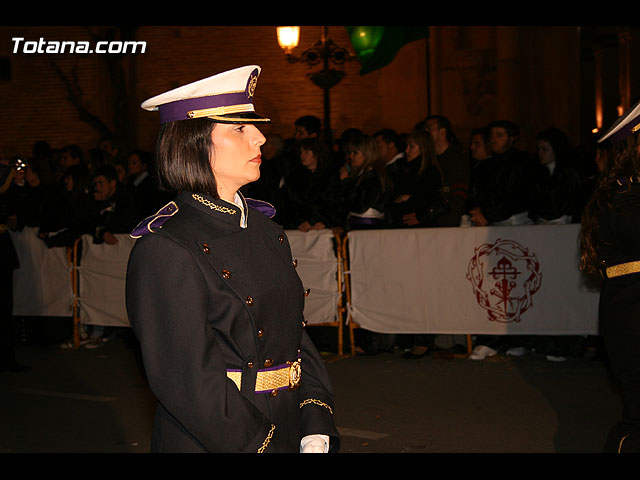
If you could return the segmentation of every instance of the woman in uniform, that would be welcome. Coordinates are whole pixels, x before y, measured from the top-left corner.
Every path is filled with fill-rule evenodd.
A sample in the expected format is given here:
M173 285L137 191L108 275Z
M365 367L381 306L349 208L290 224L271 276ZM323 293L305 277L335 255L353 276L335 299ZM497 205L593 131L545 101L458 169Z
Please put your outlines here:
M161 126L157 147L157 169L162 188L180 192L173 202L140 223L131 236L138 238L129 259L126 288L127 308L130 322L139 341L149 384L158 401L151 446L153 452L317 452L337 451L339 438L333 419L333 394L323 361L304 330L303 310L305 294L284 230L269 219L270 204L246 199L238 192L240 187L259 178L260 146L266 141L256 125L270 121L255 114L252 102L260 67L246 66L210 77L152 98L142 104L143 109L159 111Z
M603 171L593 196L583 212L581 239L582 256L581 269L589 273L598 273L602 278L599 311L600 330L613 376L619 385L623 403L622 419L610 430L605 446L606 452L640 452L640 337L640 156L638 152L638 133L632 133L640 123L640 107L636 106L619 119L600 141L610 140L617 146L611 160Z

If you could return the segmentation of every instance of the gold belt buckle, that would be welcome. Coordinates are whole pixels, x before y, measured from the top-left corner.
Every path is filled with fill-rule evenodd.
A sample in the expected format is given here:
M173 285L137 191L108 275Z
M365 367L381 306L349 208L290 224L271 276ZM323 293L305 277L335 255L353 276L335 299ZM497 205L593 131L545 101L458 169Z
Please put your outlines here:
M289 390L297 389L300 385L301 377L301 360L299 357L296 361L292 362L287 362L289 365Z

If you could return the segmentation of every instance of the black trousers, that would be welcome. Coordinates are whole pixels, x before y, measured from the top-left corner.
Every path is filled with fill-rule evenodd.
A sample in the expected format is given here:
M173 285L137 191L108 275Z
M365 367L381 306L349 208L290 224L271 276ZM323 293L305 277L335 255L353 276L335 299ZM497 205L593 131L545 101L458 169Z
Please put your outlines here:
M15 356L13 346L13 317L12 313L13 303L13 269L5 268L0 268L0 368L9 367L15 364Z
M640 452L640 334L630 334L622 332L608 332L603 335L603 339L609 361L611 372L620 390L622 398L622 417L610 432L605 447L605 452Z

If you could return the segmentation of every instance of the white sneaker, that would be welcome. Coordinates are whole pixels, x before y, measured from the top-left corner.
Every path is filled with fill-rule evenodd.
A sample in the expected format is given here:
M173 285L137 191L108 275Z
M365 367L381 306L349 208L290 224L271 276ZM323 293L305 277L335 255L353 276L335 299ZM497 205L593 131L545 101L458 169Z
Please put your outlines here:
M91 336L89 340L84 346L84 348L89 349L93 349L101 347L107 340L106 338L102 337L95 337Z
M553 355L546 355L546 359L549 361L556 362L563 362L567 360L567 358L563 356Z
M472 360L482 360L489 356L493 356L497 354L497 351L487 346L483 345L478 345L480 346L476 346L468 358Z
M528 352L527 351L525 347L514 347L507 350L506 353L508 355L519 357L524 355Z
M89 343L90 340L86 333L82 332L79 338L79 346L83 346ZM60 345L60 348L65 349L71 349L75 348L74 338L71 339L65 342Z

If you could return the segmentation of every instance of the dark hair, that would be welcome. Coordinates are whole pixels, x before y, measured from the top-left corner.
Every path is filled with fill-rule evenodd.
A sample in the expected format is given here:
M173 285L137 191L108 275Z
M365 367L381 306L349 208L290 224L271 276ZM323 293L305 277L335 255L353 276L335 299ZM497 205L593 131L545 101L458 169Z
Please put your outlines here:
M332 155L328 147L324 141L316 138L306 138L299 141L299 149L311 151L315 156L317 160L317 169L319 170L330 166L332 159Z
M538 133L536 137L536 141L545 141L549 143L556 157L556 161L560 163L568 160L572 151L572 145L567 135L562 130L552 127L550 127Z
M40 157L49 158L51 155L51 148L48 142L44 141L45 140L36 141L33 145L32 150L32 155L35 157Z
M285 147L285 140L280 134L274 133L267 133L265 136L265 143L268 143L273 146L277 153L281 153Z
M494 121L489 124L489 128L503 128L506 132L508 136L513 137L518 137L520 134L520 130L519 126L512 122L507 120L497 120L499 121Z
M67 146L66 146L61 149L61 153L65 153L68 152L73 158L77 158L81 160L83 159L83 154L81 148L76 145L69 145Z
M400 136L393 130L388 128L384 128L374 133L373 137L375 138L379 136L383 139L385 143L393 143L398 151L400 152L404 150L404 145Z
M153 160L153 155L148 152L141 150L137 149L133 149L135 150L130 151L129 156L134 155L135 155L139 158L141 163L147 166L150 166Z
M103 176L109 181L114 181L112 180L118 181L118 176L115 167L109 164L105 164L100 166L93 170L92 175L91 173L91 178L94 179L99 176Z
M437 121L439 127L445 129L446 133L446 138L450 144L459 144L459 141L454 131L451 123L449 119L442 115L429 115L425 121L425 127L427 121L432 119Z
M594 150L594 156L600 155L601 159L603 156L606 163L606 165L604 165L602 170L606 170L613 160L613 157L615 153L615 145L608 139L603 141L596 144Z
M640 174L640 156L637 152L639 136L631 135L618 144L613 145L613 149L609 163L602 172L593 194L583 211L582 220L582 226L580 234L581 261L580 266L581 270L587 273L598 273L600 265L598 261L597 250L598 214L600 210L611 208L610 201L613 193L621 187L617 181L622 178L627 178Z
M179 191L186 190L196 193L208 195L218 199L217 184L211 168L210 159L213 148L211 133L216 124L207 118L183 120L162 124L157 143L156 156L157 162L156 167L160 188L169 191Z
M472 129L471 133L471 137L473 137L476 135L480 135L482 138L485 144L488 144L490 139L490 129L487 127L480 127L478 128Z
M64 178L71 177L73 181L73 191L76 192L81 193L85 192L88 187L90 183L90 173L88 168L81 164L71 166L64 172ZM96 177L95 173L93 176Z
M310 115L306 115L299 118L293 124L297 126L301 126L310 134L316 134L320 135L321 129L321 120L314 116Z

